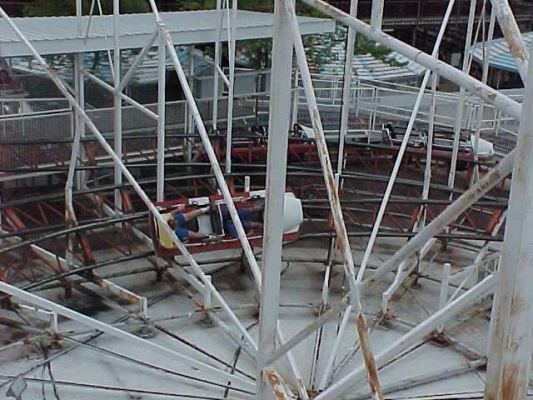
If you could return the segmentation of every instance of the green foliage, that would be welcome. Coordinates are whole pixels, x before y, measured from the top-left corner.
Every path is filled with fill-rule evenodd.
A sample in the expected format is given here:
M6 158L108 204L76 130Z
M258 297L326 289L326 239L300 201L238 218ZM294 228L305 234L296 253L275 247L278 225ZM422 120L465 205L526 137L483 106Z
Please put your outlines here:
M24 16L32 17L53 16L71 16L76 14L75 0L40 0L37 2L26 5L23 9ZM121 13L134 13L149 12L150 10L147 0L121 0L120 5ZM103 14L111 14L113 7L113 0L101 0ZM88 15L90 10L91 0L82 0L83 15ZM96 5L93 14L99 14L98 9Z

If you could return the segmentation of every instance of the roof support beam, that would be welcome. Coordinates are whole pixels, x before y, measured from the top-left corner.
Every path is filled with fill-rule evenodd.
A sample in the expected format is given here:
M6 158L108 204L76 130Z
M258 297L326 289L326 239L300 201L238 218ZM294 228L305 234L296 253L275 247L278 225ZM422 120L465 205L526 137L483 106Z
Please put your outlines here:
M257 363L257 399L266 400L270 398L270 391L268 387L268 378L275 376L266 370L267 360L276 349L280 288L280 278L282 262L283 227L280 222L283 218L285 188L286 182L288 138L290 120L291 81L293 43L288 23L288 16L283 4L283 0L276 0L274 4L275 8L274 35L273 39L271 93L277 101L270 102L269 121L269 141L267 159L266 184L266 196L264 220L262 271L260 298L259 333L259 347ZM231 151L231 133L228 126L227 142L228 146L227 151ZM232 166L226 153L226 172L230 172ZM230 86L228 102L232 99L233 91ZM228 123L230 117L228 104ZM231 64L235 59L230 59Z

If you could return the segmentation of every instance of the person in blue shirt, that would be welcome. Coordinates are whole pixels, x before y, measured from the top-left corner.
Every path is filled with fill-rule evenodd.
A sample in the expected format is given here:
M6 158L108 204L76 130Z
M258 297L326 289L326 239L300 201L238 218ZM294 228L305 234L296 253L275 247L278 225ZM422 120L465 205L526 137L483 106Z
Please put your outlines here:
M246 234L247 235L261 230L264 225L260 222L262 219L263 205L255 205L251 207L239 208L238 207L237 212ZM222 206L221 209L225 234L231 238L237 238L238 236L237 231L226 206Z
M183 212L185 205L180 205L175 210L171 212L172 218L168 222L169 226L175 231L176 235L182 242L186 242L190 239L203 239L210 238L210 236L197 232L187 229L187 223L192 220L193 220L199 216L204 214L209 211L209 207L200 208L192 211L187 212Z

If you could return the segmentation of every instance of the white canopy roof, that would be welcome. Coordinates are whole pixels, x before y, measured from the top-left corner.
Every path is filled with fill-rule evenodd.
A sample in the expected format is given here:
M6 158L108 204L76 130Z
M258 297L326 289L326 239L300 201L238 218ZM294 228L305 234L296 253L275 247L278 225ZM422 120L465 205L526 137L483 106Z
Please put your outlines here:
M61 54L109 50L113 48L113 15L93 16L87 41L85 37L89 17L58 17L14 18L13 20L41 54ZM174 12L161 13L162 18L170 32L175 45L207 43L215 42L220 13L215 10L202 10L200 11ZM122 49L139 48L144 46L156 28L155 19L152 13L120 15L119 24L121 36L120 45ZM273 36L274 14L245 11L239 10L237 16L236 40L268 38ZM4 19L0 19L0 57L30 56L29 51ZM301 34L325 33L333 31L336 23L332 20L306 17L299 17ZM225 20L221 40L228 40Z

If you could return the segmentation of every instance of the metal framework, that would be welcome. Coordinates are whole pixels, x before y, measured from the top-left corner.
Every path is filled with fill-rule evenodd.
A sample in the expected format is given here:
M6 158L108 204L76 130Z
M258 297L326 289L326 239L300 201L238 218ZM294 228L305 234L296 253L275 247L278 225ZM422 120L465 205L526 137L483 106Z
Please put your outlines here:
M350 15L321 0L301 0L305 4L348 27L343 80L324 81L311 74L293 0L275 0L270 93L254 96L256 124L262 111L268 118L268 136L236 136L239 117L248 122L250 116L237 115L236 54L237 0L217 0L218 29L214 46L213 96L208 114L194 94L194 46L189 46L189 74L185 72L169 30L154 0L147 0L156 23L152 34L127 71L121 69L120 0L113 0L113 49L107 53L114 80L110 85L84 68L82 52L74 55L74 88L69 88L0 5L0 15L68 102L52 115L70 114L73 136L67 142L71 149L47 164L41 160L13 167L14 181L27 177L61 177L64 193L36 196L27 200L0 200L0 291L10 297L0 297L4 309L19 316L29 313L51 321L49 331L0 316L0 324L31 332L32 338L0 347L0 358L7 350L48 339L72 344L51 357L44 351L45 364L85 346L140 367L170 374L200 387L206 399L224 388L224 398L293 399L385 398L383 395L487 367L485 399L526 399L532 350L529 271L533 256L528 231L532 216L530 171L533 151L529 128L533 123L533 67L507 0L483 1L475 34L476 0L471 2L461 71L437 58L455 1L450 0L431 54L426 54L382 31L384 0L373 0L370 26L357 17L357 0L350 0ZM168 225L155 204L167 198L218 192L226 203L242 249L239 257L204 259L194 256ZM174 318L206 318L224 334L223 343L237 353L233 364L212 350L182 338L151 315L152 300L114 282L114 278L152 272L192 299L195 310ZM426 70L419 88L371 85L353 78L352 57L356 33L366 37L422 65ZM483 38L492 39L497 19L525 84L523 102L487 85L488 61L483 64L481 81L470 75L472 42L483 30ZM328 238L325 258L294 258L284 253L282 225L285 189L289 184L302 198L307 225L301 241ZM434 372L425 371L400 381L391 379L382 371L429 341L448 344L468 361ZM262 254L254 252L232 197L236 185L249 186L250 175L264 183L266 190ZM284 264L322 265L321 294L308 304L288 305L282 300ZM488 306L492 308L489 348L480 353L459 342L448 328L462 314ZM237 305L206 269L204 265L233 265L238 262L249 269L258 304ZM419 279L434 283L439 293L434 312L409 324L394 315L393 308ZM516 145L493 163L483 163L476 154L488 112L495 116L489 129L497 139L502 118L519 123ZM124 316L114 322L103 322L33 292L62 288L70 298L73 289L93 297ZM125 90L153 47L157 47L157 105L142 104ZM85 104L87 80L112 95L111 132L104 132ZM172 367L152 365L147 361L89 343L103 333L137 348L173 359ZM167 132L172 114L166 96L168 55L184 96L182 130L175 134ZM143 222L148 215L158 221L182 255L170 260L154 256ZM393 114L407 123L400 145L370 143L377 120L384 121ZM458 246L476 254L471 265L456 270L453 259L442 264L435 278L429 271L438 255L446 257L446 246ZM149 119L155 130L141 139L127 136L125 115L132 110ZM149 330L159 331L187 347L187 352L129 333L119 324L132 320L142 334ZM407 110L379 110L379 93L410 95L414 105ZM107 229L121 232L121 238L98 238L120 256L102 261L95 260L94 238ZM380 347L374 343L375 327L405 323L409 328ZM105 275L95 270L140 259L150 262L148 267ZM281 315L290 308L312 309L314 317L296 326ZM394 240L394 254L376 264L376 255L382 236ZM461 132L470 126L474 152L471 157L460 154ZM424 149L410 147L411 132L427 126L427 141ZM437 151L436 134L445 126L453 144L450 151ZM313 138L291 136L292 124L304 121L312 127ZM445 124L438 114L440 100L457 104ZM332 111L338 114L337 141L333 141L325 119ZM460 87L454 95L437 92L439 77ZM63 332L58 314L84 326ZM136 179L135 168L155 170L154 179ZM332 290L337 265L343 277L340 295ZM89 34L82 31L82 1L75 0L80 36ZM223 36L227 38L228 75L222 67ZM364 131L369 143L350 143L350 135ZM0 126L27 118L0 115ZM50 371L50 380L40 380L56 389L70 382L55 381ZM302 347L313 341L311 366ZM257 317L251 325L243 312L257 309ZM0 389L15 378L0 373ZM65 146L65 140L43 139L49 145ZM93 0L90 15L101 9L100 0ZM355 251L355 237L369 241ZM379 314L370 313L368 303L378 304ZM248 370L236 362L242 351ZM330 91L331 105L321 95L321 90ZM500 263L500 249L490 244L504 240ZM430 110L425 116L420 109L425 102ZM19 374L26 379L35 366ZM220 86L227 88L227 96L221 96ZM142 393L161 396L156 390Z

